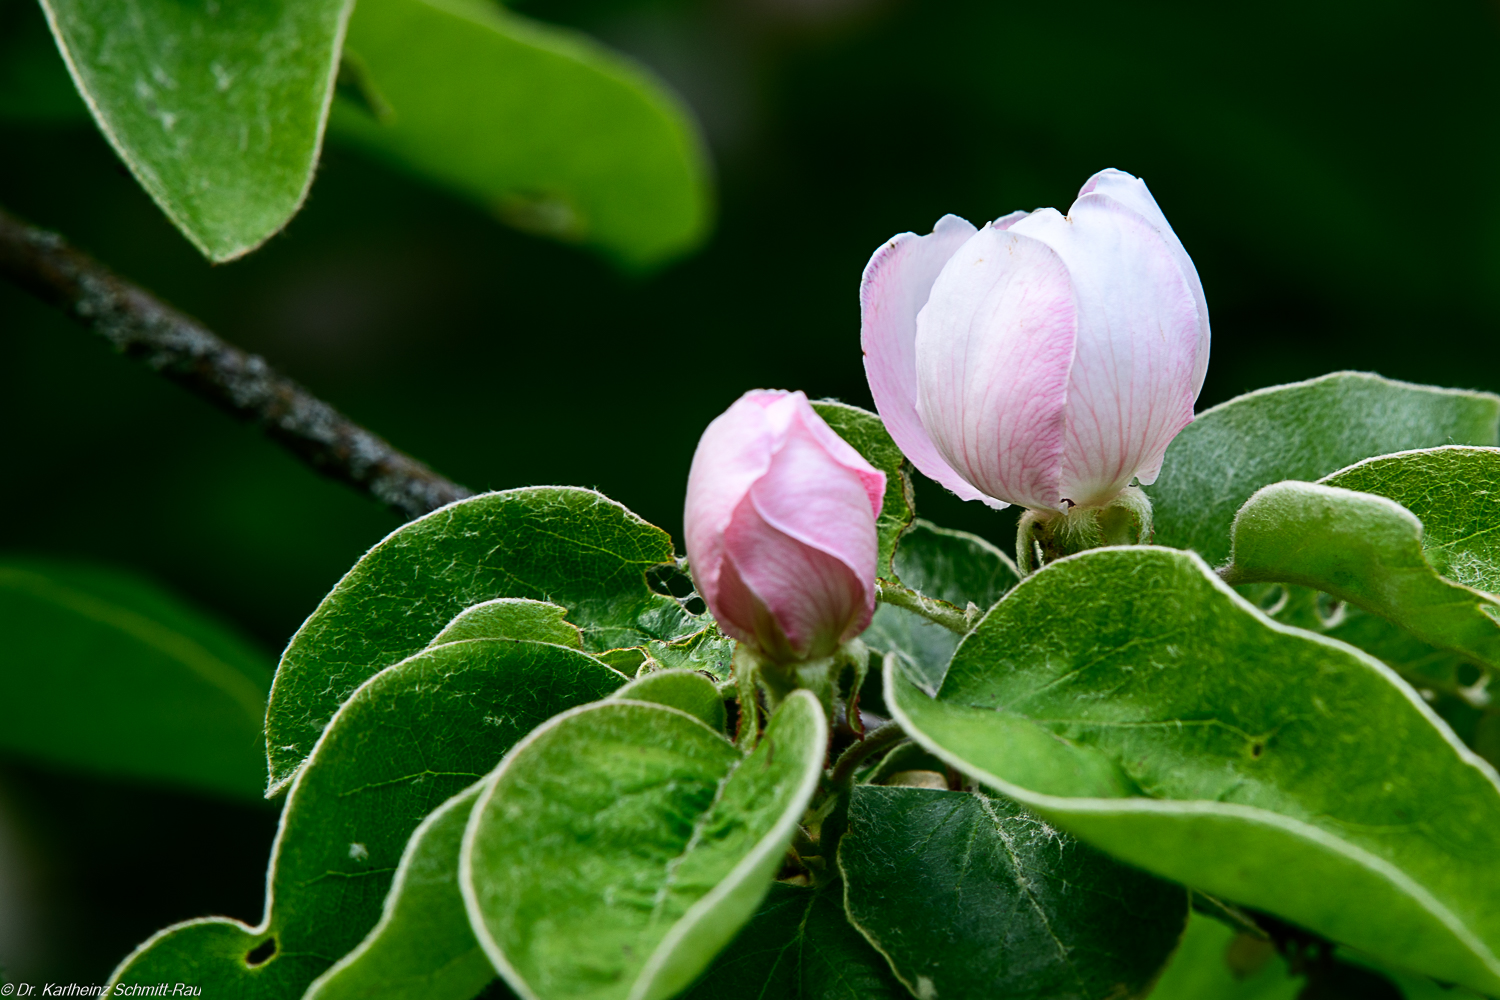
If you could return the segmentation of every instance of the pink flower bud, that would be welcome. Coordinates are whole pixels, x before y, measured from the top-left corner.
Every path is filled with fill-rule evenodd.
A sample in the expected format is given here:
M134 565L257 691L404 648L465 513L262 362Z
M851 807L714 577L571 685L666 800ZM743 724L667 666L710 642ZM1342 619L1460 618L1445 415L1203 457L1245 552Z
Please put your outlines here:
M826 655L867 628L874 610L877 549L876 522L882 503L886 479L817 415L802 392L750 391L708 426L699 442L689 475L685 514L685 538L690 567L698 591L726 633L778 663Z
M1168 444L1191 420L1208 362L1210 335L1206 301L1195 268L1142 180L1110 168L1090 178L1065 217L1054 209L1012 213L978 230L955 215L944 216L929 235L900 234L876 252L864 272L861 288L865 369L877 407L893 439L918 469L964 499L1054 510L1105 505L1134 479L1154 483Z

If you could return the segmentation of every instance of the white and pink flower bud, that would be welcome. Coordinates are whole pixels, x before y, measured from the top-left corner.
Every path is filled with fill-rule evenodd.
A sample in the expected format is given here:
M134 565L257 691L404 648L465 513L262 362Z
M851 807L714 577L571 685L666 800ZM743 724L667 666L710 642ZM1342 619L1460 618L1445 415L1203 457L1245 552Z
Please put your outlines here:
M825 656L866 629L874 610L877 551L876 520L882 505L886 479L817 415L802 392L750 391L710 424L700 439L689 475L685 513L685 539L690 568L699 593L725 632L772 661L784 663Z
M864 272L861 289L864 364L877 408L894 440L918 469L964 499L978 499L998 509L1012 503L1043 511L1106 505L1134 480L1154 483L1169 442L1190 420L1206 371L1211 337L1206 302L1196 269L1142 180L1112 168L1090 178L1065 217L1053 208L1013 213L978 229L954 215L944 216L929 235L900 234L876 252Z

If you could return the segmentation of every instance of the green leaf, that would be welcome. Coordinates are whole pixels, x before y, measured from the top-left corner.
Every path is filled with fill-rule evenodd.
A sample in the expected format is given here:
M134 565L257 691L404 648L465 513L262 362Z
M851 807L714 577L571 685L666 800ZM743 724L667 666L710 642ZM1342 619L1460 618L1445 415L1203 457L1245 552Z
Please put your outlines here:
M318 975L360 943L380 917L384 900L412 832L435 808L485 774L526 732L561 710L607 695L622 679L590 655L558 645L522 640L488 639L449 643L420 653L369 678L338 711L290 789L269 867L267 913L257 928L218 919L181 923L154 936L115 972L113 982L127 985L182 981L201 986L205 996L296 1000Z
M886 475L886 489L881 513L877 521L879 544L877 563L878 576L893 580L897 574L893 564L897 544L915 519L915 503L910 464L891 438L879 416L859 408L833 400L825 400L812 403L813 408L836 433L852 446L872 465Z
M1303 981L1290 975L1284 961L1273 953L1268 956L1259 948L1254 949L1263 961L1257 969L1244 969L1245 975L1236 975L1227 961L1231 947L1237 944L1235 931L1221 923L1198 914L1193 914L1178 950L1151 994L1151 1000L1296 1000L1303 985ZM1267 941L1263 948L1274 948Z
M649 568L675 559L670 536L595 491L574 488L538 487L482 495L449 506L399 528L371 549L341 580L297 632L284 653L273 686L265 725L273 794L287 785L341 702L366 678L427 646L461 611L502 596L551 602L568 609L568 621L582 629L585 649L596 652L639 645L650 639L677 640L702 630L704 623L688 614L674 598L651 591L644 575Z
M436 808L413 833L398 866L379 922L358 946L312 983L303 1000L472 1000L495 976L495 971L471 931L458 882L458 858L464 828L483 783L477 783Z
M893 564L902 583L927 596L948 602L961 611L971 604L982 610L990 607L1020 579L1012 559L987 541L965 532L943 529L919 518L901 539ZM884 652L895 652L909 678L929 692L937 691L960 636L914 612L882 602L863 638L867 644Z
M344 31L353 0L266 0L254 3L181 3L176 0L137 0L129 4L101 4L80 0L41 0L74 81L99 126L127 166L174 224L212 261L229 261L254 249L285 225L305 199L318 158Z
M57 561L5 560L0 568L0 748L11 754L101 774L150 780L244 798L258 798L265 781L262 728L272 660L225 627L144 579L118 571Z
M699 620L703 629L685 639L672 642L650 640L641 650L661 669L686 669L704 671L723 681L728 680L733 674L732 661L736 642L722 633L711 615L705 614Z
M643 67L577 33L531 21L483 0L361 0L349 24L348 45L384 113L378 116L348 101L335 107L331 125L340 136L473 199L519 228L600 248L628 265L647 267L696 247L708 230L711 186L703 143L686 105Z
M646 674L616 691L610 698L648 702L672 707L699 719L720 734L725 731L727 715L723 697L715 683L696 671L669 669Z
M1408 509L1422 521L1421 543L1424 555L1439 573L1459 584L1491 593L1500 593L1500 538L1496 537L1500 522L1500 449L1451 446L1372 458L1319 480L1322 484L1385 497Z
M475 809L465 839L461 876L472 924L503 978L524 998L604 997L663 1000L687 987L757 910L822 773L828 726L814 695L798 690L778 708L755 751L744 758L724 738L684 712L642 702L615 701L579 708L540 727L504 760Z
M935 701L887 667L887 703L912 736L941 758L1127 863L1284 919L1402 966L1492 992L1499 990L1500 899L1500 789L1494 771L1471 753L1387 667L1349 646L1271 622L1223 583L1192 553L1154 548L1108 548L1061 560L1034 574L1003 599L961 646Z
M567 609L552 603L521 598L498 598L468 607L454 617L430 643L428 648L449 642L489 638L525 638L583 649L582 631L566 620Z
M1500 665L1500 605L1492 596L1443 579L1425 557L1422 542L1423 524L1414 514L1391 499L1319 484L1284 481L1258 491L1239 512L1233 527L1233 561L1226 577L1234 582L1282 582L1312 587L1381 615L1422 641L1466 655L1492 667Z
M862 785L852 789L847 831L839 842L838 855L849 919L890 962L898 977L918 997L1070 997L1079 1000L1117 1000L1145 996L1177 945L1187 920L1188 902L1185 890L1123 865L1065 835L1012 801L979 793Z
M758 911L691 990L682 995L683 1000L909 1000L910 993L894 978L885 959L848 923L836 883L820 891L775 882Z
M1257 390L1202 412L1168 447L1159 480L1147 489L1154 506L1155 539L1159 544L1194 549L1215 566L1229 557L1229 531L1236 512L1258 488L1283 480L1315 480L1366 458L1399 451L1450 444L1495 445L1500 442L1500 396L1399 383L1367 373L1339 372L1305 382Z

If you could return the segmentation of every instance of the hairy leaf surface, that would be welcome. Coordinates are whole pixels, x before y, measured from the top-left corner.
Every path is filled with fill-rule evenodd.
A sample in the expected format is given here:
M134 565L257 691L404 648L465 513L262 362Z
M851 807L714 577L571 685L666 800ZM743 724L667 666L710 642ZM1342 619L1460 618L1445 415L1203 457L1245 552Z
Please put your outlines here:
M338 711L289 792L270 864L266 916L257 928L218 918L181 923L158 934L116 969L112 982L126 985L181 981L202 986L205 997L296 999L318 975L360 943L375 925L412 831L439 805L481 777L527 732L561 710L605 696L623 679L591 656L562 646L532 641L491 639L453 642L420 653L371 677Z
M640 645L651 639L676 640L702 630L705 624L689 615L674 598L651 591L645 571L675 558L669 535L596 492L577 488L538 487L487 494L453 504L399 528L369 551L332 590L294 636L281 660L271 694L266 726L273 793L289 782L339 704L366 678L427 646L454 618L470 606L505 596L550 602L567 609L567 621L582 630L584 647L591 652Z
M682 995L683 1000L909 1000L910 994L894 977L885 959L848 923L837 884L819 891L775 882L757 912L690 991Z
M272 660L229 629L143 578L114 570L56 561L8 560L0 565L0 694L0 748L15 755L96 773L178 785L244 798L258 797L265 781L262 728Z
M715 683L696 671L670 669L648 673L617 690L610 698L649 702L675 708L701 720L716 732L724 733L727 715L723 697Z
M889 961L903 983L918 997L1069 997L1098 1000L1145 996L1180 940L1189 911L1185 890L1122 864L1058 830L1014 802L980 793L862 785L852 789L847 830L837 850L850 920Z
M799 690L779 706L754 753L743 757L724 737L684 712L645 702L609 701L568 712L535 731L497 770L473 813L465 839L461 875L471 922L502 977L523 997L664 1000L687 987L758 908L820 777L828 728L815 696Z
M1386 497L1419 517L1423 527L1421 542L1423 553L1441 575L1462 585L1491 593L1500 593L1500 448L1448 447L1411 451L1366 460L1320 480L1321 484Z
M42 0L56 41L96 122L132 173L177 227L212 261L229 261L255 248L280 229L301 206L316 167L351 0L263 0L253 3L183 3L167 0L99 4L78 0Z
M1286 481L1259 490L1242 508L1234 523L1231 578L1238 582L1282 582L1312 587L1381 615L1424 642L1461 653L1491 667L1500 666L1500 603L1489 595L1442 578L1424 554L1422 522L1408 509L1383 497L1319 484Z
M599 248L632 266L649 266L692 249L705 235L712 210L708 163L697 127L683 102L642 66L580 34L530 20L484 0L361 0L349 25L350 62L364 105L341 101L332 118L335 132L383 157L472 198L518 228Z
M471 931L458 882L458 859L464 828L483 783L477 783L436 808L413 833L399 863L379 922L358 946L313 982L304 1000L472 1000L495 976L495 971Z
M1236 511L1261 487L1283 480L1315 480L1367 458L1405 450L1456 444L1492 446L1500 443L1500 396L1394 382L1369 373L1339 372L1311 380L1251 392L1203 412L1169 445L1158 481L1146 489L1154 505L1155 540L1162 545L1194 549L1215 566L1229 558L1229 533Z
M1192 553L1145 547L1096 550L1056 562L1035 574L1000 602L959 649L936 701L887 668L887 702L916 739L946 761L1122 860L1214 895L1262 910L1408 968L1491 992L1500 991L1500 871L1500 790L1494 770L1472 754L1389 668L1349 646L1272 622L1228 588Z

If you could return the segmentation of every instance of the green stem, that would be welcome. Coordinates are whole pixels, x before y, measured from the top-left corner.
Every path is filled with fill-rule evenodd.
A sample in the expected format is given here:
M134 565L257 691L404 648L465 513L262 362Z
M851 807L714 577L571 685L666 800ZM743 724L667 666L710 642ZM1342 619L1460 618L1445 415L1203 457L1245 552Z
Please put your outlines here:
M839 758L830 774L830 782L837 793L852 782L853 776L863 762L871 756L909 738L898 722L890 722L873 731L863 740L847 748Z
M960 635L970 632L982 613L972 602L967 609L960 609L948 602L928 597L902 585L882 580L877 580L877 601L910 610Z

